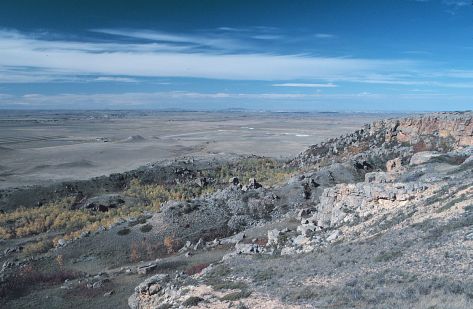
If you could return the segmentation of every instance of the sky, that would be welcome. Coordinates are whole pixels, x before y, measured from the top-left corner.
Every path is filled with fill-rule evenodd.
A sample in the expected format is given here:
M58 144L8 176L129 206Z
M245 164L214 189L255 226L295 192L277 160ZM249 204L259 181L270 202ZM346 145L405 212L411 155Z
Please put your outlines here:
M171 1L1 0L0 5L0 109L164 109L206 110L241 109L281 111L355 111L359 112L473 110L473 3L469 0L411 0L279 1L175 0Z

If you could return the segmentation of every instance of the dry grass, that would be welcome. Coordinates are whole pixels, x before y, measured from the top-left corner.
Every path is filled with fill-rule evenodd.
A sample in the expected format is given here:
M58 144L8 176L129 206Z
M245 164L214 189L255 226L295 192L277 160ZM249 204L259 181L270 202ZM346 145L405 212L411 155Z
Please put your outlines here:
M30 256L30 255L42 253L46 252L53 247L53 242L50 240L40 240L40 241L29 243L25 245L22 251L22 254L26 256Z
M35 208L20 208L10 212L0 214L0 238L7 239L24 237L49 232L62 232L63 235L58 236L52 241L56 245L60 237L68 240L78 238L82 232L95 232L101 227L108 228L119 220L123 218L137 217L145 211L154 210L153 206L138 205L130 206L125 206L111 210L107 212L95 212L84 209L70 209L73 202L73 198L66 198L61 200L49 203L43 206ZM32 253L44 245L38 244L34 245L32 244L29 249Z

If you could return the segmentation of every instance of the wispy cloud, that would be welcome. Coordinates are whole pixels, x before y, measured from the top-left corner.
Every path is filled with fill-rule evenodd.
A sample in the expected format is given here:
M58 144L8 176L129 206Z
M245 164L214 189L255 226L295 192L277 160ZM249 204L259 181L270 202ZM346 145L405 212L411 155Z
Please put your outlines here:
M325 33L318 33L314 35L316 36L314 37L321 39L328 39L336 37L334 36L336 35Z
M214 35L194 35L172 34L163 32L147 30L110 29L92 29L93 32L116 36L139 39L156 42L174 43L178 43L189 48L203 47L212 48L219 50L231 50L247 48L247 44L239 40L225 38Z
M391 74L402 68L415 68L415 62L404 60L317 57L305 55L283 55L263 53L246 53L230 52L224 53L205 51L190 52L182 46L175 46L174 43L189 42L211 44L200 37L184 37L168 34L161 34L155 39L162 39L163 43L152 41L148 44L141 43L103 43L50 40L43 38L37 38L4 31L0 33L0 80L14 82L15 76L24 79L29 76L31 81L40 78L47 79L73 77L88 75L131 77L184 77L243 80L280 80L303 79L335 80L343 78L355 78L362 79L369 74ZM142 33L105 31L112 33L140 37L146 37Z
M341 83L347 83L454 88L471 88L473 76L473 70L444 70L425 65L421 62L407 59L376 59L314 56L303 54L280 54L258 51L242 52L231 47L237 41L232 39L222 40L213 39L205 35L180 35L158 32L101 29L101 33L109 35L116 40L105 41L76 41L60 39L50 39L47 34L26 35L15 31L0 31L0 83L90 82L112 82L129 83L138 82L144 78L169 78L178 77L229 80L249 80L272 81L274 87L329 88L342 87ZM213 47L214 49L195 49L204 45ZM122 36L127 39L117 41L115 36ZM227 49L216 51L217 47Z
M280 87L291 87L310 88L333 88L338 86L332 83L327 83L323 84L319 83L282 83L280 84L274 84L271 86Z
M138 82L138 80L133 78L123 77L102 76L101 76L96 78L95 77L94 81L111 82L119 82L134 83Z

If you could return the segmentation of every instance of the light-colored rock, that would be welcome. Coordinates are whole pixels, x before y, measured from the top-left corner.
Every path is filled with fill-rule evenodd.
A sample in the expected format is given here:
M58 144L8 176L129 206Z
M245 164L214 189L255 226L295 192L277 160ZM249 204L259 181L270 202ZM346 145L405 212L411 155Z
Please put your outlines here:
M199 250L203 248L204 246L204 242L202 238L201 237L195 245L194 245L193 249L195 250Z
M145 275L153 271L157 268L157 264L153 263L155 264L150 264L143 266L137 268L137 273L140 274Z
M441 154L437 152L433 151L422 151L424 152L419 152L414 154L411 158L409 163L411 166L423 164L428 162L434 158L442 156L441 155Z
M267 242L267 246L277 246L279 242L279 238L281 234L281 232L277 229L272 229L274 230L269 230L267 233L267 237L268 241Z
M336 240L339 236L340 235L340 231L338 230L336 230L332 232L327 238L328 243L329 242L332 242Z
M387 172L391 172L400 170L402 167L402 163L401 158L394 158L396 159L388 160L386 164L386 168Z
M251 178L250 177L249 182L248 188L253 189L257 189L262 187L262 185L258 183L256 179L255 178Z
M310 244L311 240L312 239L303 235L299 235L292 239L292 243L296 246L303 246L309 244Z
M289 255L293 255L297 253L296 249L294 247L288 246L286 247L285 247L281 250L281 254L282 256Z
M237 254L257 254L262 253L264 252L264 248L256 244L245 244L239 243L235 245L235 250Z
M229 182L230 184L235 186L239 184L239 178L237 177L231 177L229 180Z
M305 237L310 236L317 230L317 226L312 222L308 222L310 223L300 225L297 227L297 231L301 233L301 235Z

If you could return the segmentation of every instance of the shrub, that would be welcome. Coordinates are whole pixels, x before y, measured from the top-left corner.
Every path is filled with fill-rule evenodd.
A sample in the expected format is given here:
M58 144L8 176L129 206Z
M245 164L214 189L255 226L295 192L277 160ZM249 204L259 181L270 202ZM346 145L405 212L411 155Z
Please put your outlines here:
M241 281L222 281L224 282L214 284L213 287L216 290L228 290L241 289L239 290L246 289L248 287L246 283Z
M132 231L128 228L124 228L122 229L117 232L117 234L121 236L127 235Z
M317 297L318 295L314 288L310 288L306 286L304 287L291 290L285 294L284 298L290 300L295 301L308 300Z
M142 226L141 225L140 230L141 232L146 233L151 231L153 227L151 226L153 225L147 224Z
M200 273L203 270L209 266L209 264L207 263L199 263L201 264L197 264L193 265L186 270L185 273L190 276L196 274Z
M173 253L175 249L174 247L176 246L174 239L172 236L166 236L163 241L164 246L169 254Z
M251 295L251 291L249 291L245 289L238 292L233 292L223 296L221 299L223 301L235 301L240 299L249 297Z
M130 261L136 263L134 262L138 262L140 259L141 258L139 253L138 250L137 245L133 242L131 246L130 257Z
M381 252L378 256L376 256L374 260L377 262L385 262L393 260L401 256L402 256L402 252L399 250L394 250L392 251L385 251Z
M51 231L57 231L65 233L52 241L55 243L61 238L68 240L78 238L82 232L95 232L102 226L108 228L117 222L120 218L135 217L140 215L146 210L150 210L149 207L137 205L132 207L126 206L110 210L107 212L93 212L83 209L70 209L73 202L72 198L66 198L61 200L55 201L36 208L19 208L11 212L4 213L0 213L0 238L6 239L29 236Z
M40 241L32 243L28 243L22 250L22 254L26 256L35 254L44 253L46 252L53 247L53 245L52 241L48 240L40 240Z
M196 306L205 299L199 297L191 296L182 303L183 306L187 307L191 307Z

